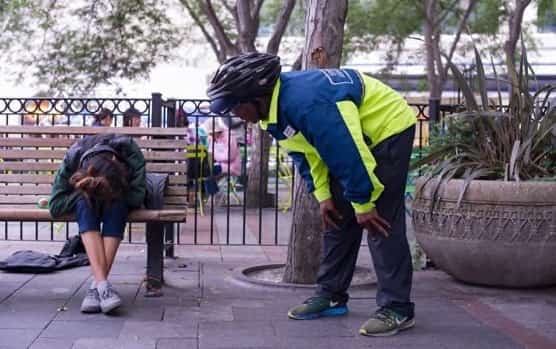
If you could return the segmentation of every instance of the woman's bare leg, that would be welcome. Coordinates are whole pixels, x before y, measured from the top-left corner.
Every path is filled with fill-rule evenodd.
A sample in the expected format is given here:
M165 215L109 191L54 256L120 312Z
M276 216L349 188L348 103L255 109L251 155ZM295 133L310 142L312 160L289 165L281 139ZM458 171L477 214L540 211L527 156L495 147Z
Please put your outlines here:
M119 246L121 241L119 238L111 237L105 237L103 238L104 242L104 251L106 262L106 277L109 274L112 266Z
M82 232L81 236L83 243L85 247L94 278L97 283L103 281L107 280L107 273L108 267L105 251L105 247L103 239L99 231L87 231L83 233Z

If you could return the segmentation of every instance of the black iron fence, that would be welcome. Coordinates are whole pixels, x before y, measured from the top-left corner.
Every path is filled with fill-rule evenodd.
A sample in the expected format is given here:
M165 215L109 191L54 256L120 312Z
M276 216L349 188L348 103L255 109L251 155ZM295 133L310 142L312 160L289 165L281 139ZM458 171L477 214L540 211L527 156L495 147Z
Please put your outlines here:
M210 114L208 100L176 99L163 99L161 94L154 93L151 98L0 98L0 125L35 125L40 128L54 125L79 126L92 125L95 115L103 108L109 109L114 115L111 127L122 127L124 112L132 107L141 113L141 127L187 127L189 143L186 153L188 158L187 181L189 203L188 222L167 226L166 241L169 247L175 244L217 245L284 245L288 243L290 223L292 216L295 171L293 164L276 143L270 144L268 162L259 164L261 170L268 168L268 180L258 182L259 190L250 190L248 178L255 152L264 152L264 143L254 144L253 127L233 117ZM75 223L42 223L5 222L0 227L0 240L63 241L78 231ZM444 114L454 111L454 106L411 104L419 118L414 145L417 153L428 143L429 120L440 120ZM143 224L130 224L126 232L125 241L129 243L143 243L146 237ZM248 192L259 196L252 201L248 196Z

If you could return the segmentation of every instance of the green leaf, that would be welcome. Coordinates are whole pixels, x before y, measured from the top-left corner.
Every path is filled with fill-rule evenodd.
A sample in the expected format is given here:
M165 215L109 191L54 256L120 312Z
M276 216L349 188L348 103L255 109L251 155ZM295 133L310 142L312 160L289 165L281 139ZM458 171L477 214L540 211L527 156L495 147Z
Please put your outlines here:
M501 91L500 82L497 72L493 59L491 55L491 63L494 74L495 79L497 88L498 101L498 105L502 107L503 103Z
M446 59L448 65L454 77L455 82L461 90L463 94L465 101L466 106L468 110L479 110L478 106L476 102L475 97L470 87L465 78L461 72L452 62L448 60L446 55L443 55Z
M472 180L485 176L491 172L485 169L471 169L471 168L467 170L463 177L464 181L457 200L456 207L459 208L462 200L468 187Z
M482 61L478 50L476 46L474 46L475 57L477 73L478 85L479 89L479 93L481 97L483 111L488 109L488 98L486 84L486 78Z
M520 141L519 139L514 142L511 154L509 165L509 171L508 176L510 179L514 179L518 180L520 179L516 176L517 166L516 168L516 163L518 159L518 157L520 146Z

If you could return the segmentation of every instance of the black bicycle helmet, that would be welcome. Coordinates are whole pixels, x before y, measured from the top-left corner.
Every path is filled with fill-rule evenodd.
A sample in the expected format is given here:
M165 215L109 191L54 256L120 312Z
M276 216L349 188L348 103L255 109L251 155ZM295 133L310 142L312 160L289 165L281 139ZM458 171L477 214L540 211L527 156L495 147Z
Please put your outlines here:
M275 84L279 77L281 71L280 58L274 55L263 53L252 52L232 57L227 60L222 64L213 77L207 90L207 94L211 101L210 111L220 113L226 111L241 102L250 100L265 95L271 94Z

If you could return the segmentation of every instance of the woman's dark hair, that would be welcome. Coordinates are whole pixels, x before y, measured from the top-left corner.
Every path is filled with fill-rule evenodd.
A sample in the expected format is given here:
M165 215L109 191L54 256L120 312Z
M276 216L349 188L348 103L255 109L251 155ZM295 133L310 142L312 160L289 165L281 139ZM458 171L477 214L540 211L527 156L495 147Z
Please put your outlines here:
M90 156L85 159L78 170L70 177L70 184L75 188L81 191L88 199L93 198L102 202L110 202L114 199L123 197L128 187L128 172L125 164L119 161L113 153L109 152L101 152Z
M111 110L106 108L102 108L96 115L95 113L95 122L96 124L100 123L101 120L107 117L113 118L113 114Z
M135 118L141 118L141 113L136 109L132 107L129 107L123 114L123 126L126 127L131 127L132 125L132 119Z

